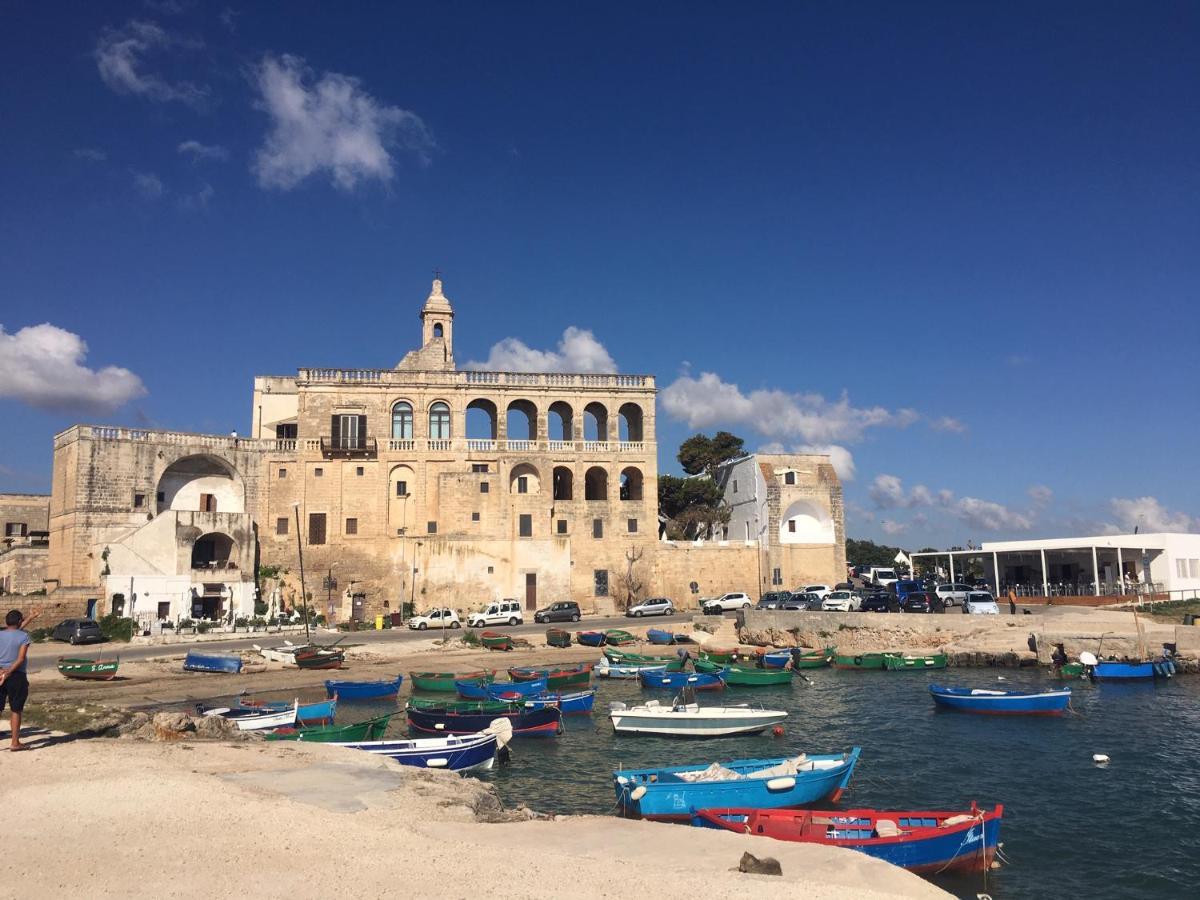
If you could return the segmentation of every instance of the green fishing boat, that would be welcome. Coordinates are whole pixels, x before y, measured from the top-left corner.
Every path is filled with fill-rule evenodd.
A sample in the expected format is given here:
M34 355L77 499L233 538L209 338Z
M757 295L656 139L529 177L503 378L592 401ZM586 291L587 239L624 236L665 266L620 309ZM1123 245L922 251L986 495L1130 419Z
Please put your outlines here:
M519 705L521 701L510 702L502 700L462 700L454 701L435 699L410 698L406 707L411 709L452 712L463 714L480 714L491 713L496 714L511 713L515 705Z
M512 637L506 634L502 634L494 632L486 631L480 635L480 641L484 647L490 650L512 651L514 645Z
M849 654L838 654L834 656L833 664L835 668L847 670L883 670L885 654L880 652Z
M890 671L908 671L944 669L947 665L947 656L943 653L924 655L917 654L885 653L883 663L884 669Z
M1083 676L1085 671L1085 666L1081 663L1068 663L1055 669L1055 674L1061 677L1075 678Z
M548 628L546 634L546 641L548 646L560 648L567 648L571 646L572 642L572 638L570 632L557 628Z
M729 666L705 660L695 660L694 665L696 672L711 674L720 674L727 685L740 686L770 686L790 684L793 676L791 671L786 669L764 669L733 665Z
M605 631L605 644L613 646L618 646L638 643L638 638L626 631L615 629Z
M793 655L792 662L793 669L810 669L823 668L829 666L836 655L836 648L828 647L821 650L804 650Z
M610 663L621 665L646 666L665 666L667 672L677 672L682 670L683 658L676 655L651 655L626 652L605 647L604 654Z
M430 692L445 692L452 693L456 692L455 681L476 681L490 683L495 680L495 670L487 670L464 673L419 672L410 674L411 683L414 689Z
M94 680L111 681L115 676L119 667L119 657L110 660L60 657L57 666L58 670L65 678L77 680Z
M360 722L344 725L333 725L306 727L297 729L284 729L265 735L266 740L273 741L332 742L352 742L382 739L387 729L392 714L388 714Z

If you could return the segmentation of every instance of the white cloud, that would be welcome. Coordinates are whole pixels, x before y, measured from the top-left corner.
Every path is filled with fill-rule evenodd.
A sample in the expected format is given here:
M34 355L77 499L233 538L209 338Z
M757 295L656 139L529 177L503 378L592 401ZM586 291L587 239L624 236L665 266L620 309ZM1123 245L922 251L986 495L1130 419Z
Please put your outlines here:
M1030 486L1027 490L1027 494L1036 506L1041 507L1048 505L1053 498L1053 492L1051 488L1045 485L1036 484Z
M1110 502L1110 507L1117 520L1118 530L1125 533L1132 532L1136 526L1140 532L1188 532L1200 524L1200 520L1194 519L1186 513L1172 511L1164 507L1155 497L1147 496L1138 498L1113 498Z
M905 523L898 522L890 519L885 519L880 522L881 527L885 534L890 535L897 535L905 532L908 527Z
M895 508L909 505L900 477L888 474L879 474L874 480L868 491L869 496L878 508L883 509Z
M132 20L120 29L106 28L101 34L94 51L99 73L104 83L117 93L128 94L159 102L178 101L194 106L201 106L208 100L208 89L188 81L171 82L147 70L144 57L156 52L179 48L195 48L201 45L197 42L175 37L153 22Z
M0 397L18 400L42 409L110 412L147 392L139 376L126 369L112 366L97 370L84 367L88 346L78 335L47 323L23 328L10 336L0 325Z
M267 54L253 75L259 96L256 105L268 115L270 130L253 166L261 187L290 189L314 174L326 172L337 187L350 191L362 180L389 181L393 175L393 149L405 150L426 163L436 143L420 116L397 107L384 105L363 90L358 79L327 71L316 82L301 58L286 55L277 58Z
M877 509L915 509L919 508L940 509L968 526L989 531L1003 530L1027 531L1034 526L1034 514L1010 509L1002 504L973 497L956 498L952 491L945 489L933 491L920 483L907 492L900 477L890 474L879 474L873 481L867 493Z
M833 466L840 480L845 481L851 481L855 479L856 469L853 455L849 449L843 446L834 444L822 445L810 445L802 444L794 447L794 452L804 454L808 453L828 455Z
M73 155L77 158L92 162L102 162L107 160L107 154L103 149L86 147L88 148L78 148L73 151Z
M191 157L193 162L204 160L225 160L229 156L227 149L219 145L207 145L195 140L187 140L177 145L177 152Z
M964 433L968 430L968 426L960 420L950 416L944 416L930 420L930 427L937 431L956 433Z
M148 200L155 200L161 197L165 191L163 183L156 174L134 171L133 176L134 187L141 196Z
M726 383L715 373L703 372L698 378L686 373L662 391L663 408L672 416L687 423L690 428L702 429L717 426L745 425L768 437L780 438L797 437L809 444L821 445L861 440L866 430L873 427L908 427L920 417L911 409L888 410L882 407L853 407L845 393L834 402L818 394L792 394L778 390L760 389L744 394L736 384Z
M605 347L596 339L591 331L572 326L565 330L556 350L535 350L516 338L506 338L493 345L486 360L468 362L464 368L488 371L539 372L563 372L592 374L617 372L617 365Z
M951 509L954 515L969 526L985 530L1007 530L1026 531L1032 528L1034 523L1031 516L1012 510L1001 504L972 497L961 497Z

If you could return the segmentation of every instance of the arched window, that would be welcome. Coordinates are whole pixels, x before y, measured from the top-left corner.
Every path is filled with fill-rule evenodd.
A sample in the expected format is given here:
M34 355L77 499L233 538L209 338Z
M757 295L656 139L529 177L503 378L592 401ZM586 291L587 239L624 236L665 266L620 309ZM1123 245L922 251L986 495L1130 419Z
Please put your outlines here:
M443 327L441 323L435 323L433 330L433 334L435 338L443 338Z
M600 467L590 467L585 474L585 500L592 501L602 501L608 499L608 474L606 470Z
M620 479L620 500L625 501L641 501L643 497L643 475L637 467L628 467L622 471Z
M413 438L413 410L411 404L402 401L395 404L392 409L392 438L399 440L408 440Z
M429 419L429 438L435 440L442 440L451 438L450 411L448 404L439 401L430 406Z

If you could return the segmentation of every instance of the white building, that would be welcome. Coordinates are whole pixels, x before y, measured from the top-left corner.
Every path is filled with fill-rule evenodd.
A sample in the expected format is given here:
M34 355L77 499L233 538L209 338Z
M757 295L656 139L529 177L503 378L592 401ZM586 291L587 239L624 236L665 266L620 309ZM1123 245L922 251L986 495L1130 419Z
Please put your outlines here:
M1145 533L1010 541L984 542L979 549L912 553L913 563L932 558L951 581L961 579L965 572L983 570L984 577L1000 596L1011 590L1021 596L1099 596L1135 594L1149 591L1194 594L1200 590L1200 533Z

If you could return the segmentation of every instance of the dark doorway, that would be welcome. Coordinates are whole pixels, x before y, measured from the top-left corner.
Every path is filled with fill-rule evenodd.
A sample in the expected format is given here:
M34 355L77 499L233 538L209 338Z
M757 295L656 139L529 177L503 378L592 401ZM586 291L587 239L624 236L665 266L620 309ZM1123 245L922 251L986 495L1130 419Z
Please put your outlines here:
M536 573L527 573L525 577L526 583L526 608L529 610L535 610L537 605L537 578Z
M365 594L357 593L352 595L352 621L359 623L364 622L366 613L365 601L366 599Z

